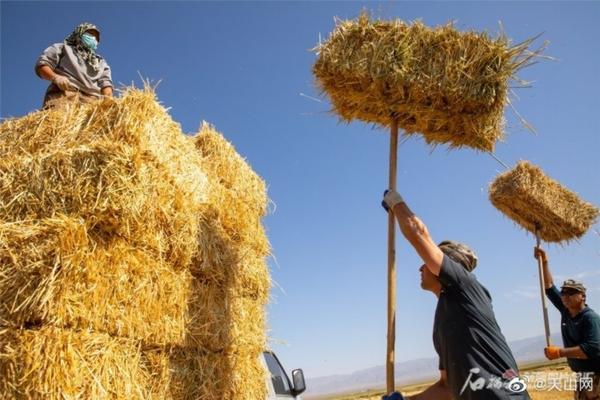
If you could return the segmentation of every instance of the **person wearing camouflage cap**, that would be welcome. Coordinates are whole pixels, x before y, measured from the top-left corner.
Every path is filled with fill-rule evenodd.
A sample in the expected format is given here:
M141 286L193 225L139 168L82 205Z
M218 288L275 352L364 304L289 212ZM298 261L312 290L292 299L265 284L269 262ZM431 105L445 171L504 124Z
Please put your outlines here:
M435 294L438 300L434 321L433 336L434 347L439 357L440 380L421 393L410 397L410 400L431 400L460 399L465 400L530 399L525 383L518 375L517 364L496 320L492 306L492 300L488 291L477 279L473 272L478 262L475 252L466 245L455 241L446 241L436 244L431 237L425 224L414 214L396 191L385 191L382 205L388 211L392 211L398 222L402 233L425 263L419 268L422 288ZM397 400L408 399L397 392L383 396L384 400Z
M578 374L577 385L574 395L574 400L600 400L600 316L586 304L587 290L583 284L572 279L568 279L564 282L559 291L554 284L552 275L548 265L548 258L545 252L537 246L534 250L534 257L542 262L544 277L545 294L561 314L561 332L564 347L554 346L549 346L544 349L545 356L551 360L566 357L571 370Z
M87 102L97 99L103 96L113 96L113 86L110 67L104 58L96 52L100 39L100 31L95 25L88 23L82 23L61 43L56 43L45 49L35 64L35 72L40 78L51 81L46 91L43 104L44 109L50 107L63 100L76 100Z

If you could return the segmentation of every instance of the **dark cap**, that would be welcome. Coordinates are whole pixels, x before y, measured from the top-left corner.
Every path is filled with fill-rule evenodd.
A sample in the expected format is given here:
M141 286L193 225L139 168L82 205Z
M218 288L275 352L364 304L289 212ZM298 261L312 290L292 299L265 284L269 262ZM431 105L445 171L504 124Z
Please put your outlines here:
M565 281L561 287L561 290L566 289L572 289L584 294L586 293L586 289L584 285L583 284L572 279L569 279Z

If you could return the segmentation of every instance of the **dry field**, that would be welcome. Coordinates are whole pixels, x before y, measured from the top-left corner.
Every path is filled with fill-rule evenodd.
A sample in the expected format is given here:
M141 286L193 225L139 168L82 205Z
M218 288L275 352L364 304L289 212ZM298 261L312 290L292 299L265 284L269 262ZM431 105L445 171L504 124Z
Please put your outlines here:
M544 379L549 376L551 381L556 376L570 376L570 370L565 363L546 364L539 364L521 368L522 375L528 375L536 380ZM555 389L551 390L545 389L535 390L530 383L528 386L528 392L530 393L532 400L569 400L573 398L572 391L566 390L564 384L560 384L560 390ZM327 400L381 400L382 390L328 397ZM401 387L400 390L404 395L411 395L420 392L434 382L428 382L419 384ZM550 382L548 385L553 386Z

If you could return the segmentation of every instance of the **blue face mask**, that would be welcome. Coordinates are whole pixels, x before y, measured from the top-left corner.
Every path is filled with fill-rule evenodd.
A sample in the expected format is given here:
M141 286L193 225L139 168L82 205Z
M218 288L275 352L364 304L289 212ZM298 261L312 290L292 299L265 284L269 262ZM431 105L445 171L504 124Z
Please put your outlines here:
M83 44L88 48L94 51L96 50L98 46L98 42L94 36L90 34L86 33L84 33L81 38Z

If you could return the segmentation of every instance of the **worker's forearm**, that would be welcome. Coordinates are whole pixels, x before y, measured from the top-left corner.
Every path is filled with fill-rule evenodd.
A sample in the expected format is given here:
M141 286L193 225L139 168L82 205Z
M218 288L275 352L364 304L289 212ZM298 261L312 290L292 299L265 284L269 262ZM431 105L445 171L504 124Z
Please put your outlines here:
M443 253L433 241L426 226L408 207L404 201L395 205L394 212L399 224L401 232L417 252L425 264L434 275L438 276L440 272L441 266L443 259Z
M410 396L406 399L410 400L452 400L452 395L450 389L441 382L439 381L433 385L428 388L424 391L418 394Z
M39 67L38 67L37 71L40 77L41 77L46 80L52 81L56 76L57 75L53 70L52 68L47 65L43 65Z
M415 244L414 242L424 237L429 237L429 234L425 225L409 208L406 203L402 202L397 204L394 209L394 215L395 215L402 233L411 244Z
M588 357L583 351L580 346L574 346L576 347L562 348L559 351L561 357L571 358L576 359L588 359Z
M101 93L103 96L107 96L112 97L113 95L113 91L112 87L108 86L101 89Z
M550 289L553 285L553 280L552 275L548 266L548 262L546 258L542 261L542 265L544 277L544 285L545 289Z

